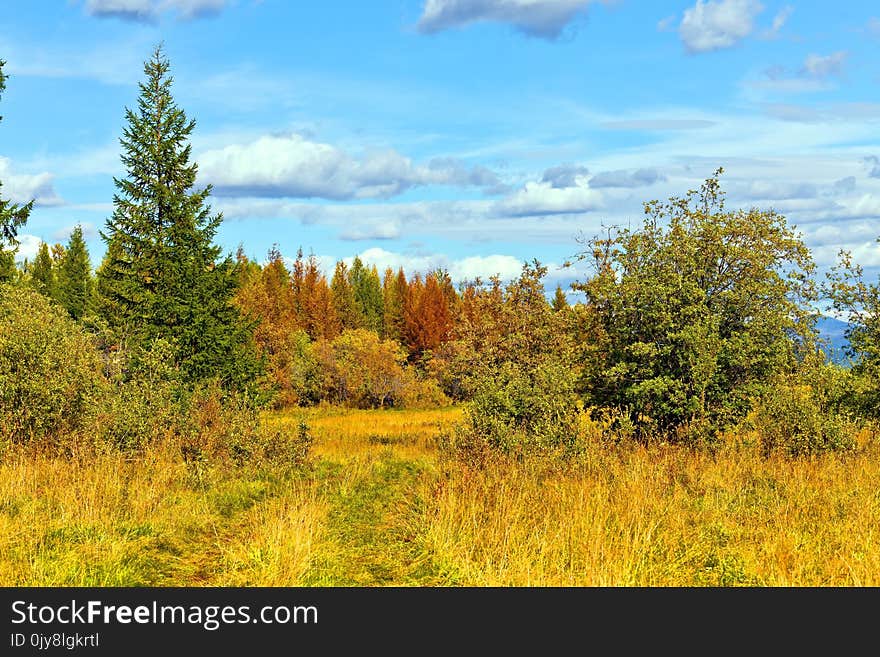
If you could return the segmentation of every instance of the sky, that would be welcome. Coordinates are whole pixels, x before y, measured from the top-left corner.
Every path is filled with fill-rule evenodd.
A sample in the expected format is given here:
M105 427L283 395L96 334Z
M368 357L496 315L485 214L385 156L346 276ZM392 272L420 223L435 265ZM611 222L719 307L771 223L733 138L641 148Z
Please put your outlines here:
M880 7L866 0L840 2L753 0L408 0L293 2L284 0L4 0L0 21L0 56L10 77L0 105L0 179L5 197L36 204L20 236L19 258L33 258L40 241L65 243L74 225L82 225L95 266L106 248L99 233L113 209L114 177L124 177L119 145L126 107L135 107L144 62L160 42L171 64L176 102L197 124L191 139L201 185L213 184L210 204L225 217L215 239L231 254L241 245L249 256L262 262L274 243L285 256L315 253L326 268L356 255L380 268L402 266L409 272L445 267L456 281L518 274L524 261L538 260L549 267L548 288L585 278L586 270L561 266L583 250L583 241L611 225L637 225L645 201L684 195L720 168L728 207L776 209L803 235L822 275L846 248L871 276L880 271Z

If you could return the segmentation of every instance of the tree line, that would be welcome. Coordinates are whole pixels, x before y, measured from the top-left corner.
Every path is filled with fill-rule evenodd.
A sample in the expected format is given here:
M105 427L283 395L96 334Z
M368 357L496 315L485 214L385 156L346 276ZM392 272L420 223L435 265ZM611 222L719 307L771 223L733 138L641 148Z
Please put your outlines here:
M25 387L15 354L28 353L34 368L52 368L34 345L49 338L27 322L29 315L62 324L84 354L79 365L92 373L82 381L105 381L135 418L156 391L164 391L163 405L176 408L178 425L204 390L211 387L225 405L306 405L327 402L370 407L469 402L467 420L448 441L465 452L579 449L579 421L597 422L611 439L712 445L727 431L752 425L767 450L782 448L794 454L848 446L855 423L873 421L880 413L880 284L866 281L863 270L845 253L824 282L817 282L811 253L794 227L773 210L726 208L720 169L699 188L665 201L647 201L640 226L611 228L582 242L578 258L591 267L589 275L571 285L584 299L571 305L560 287L550 301L544 286L547 270L538 260L525 264L518 279L454 282L444 269L426 272L380 271L359 259L337 262L331 277L324 275L314 254L287 259L275 245L263 265L238 252L224 254L214 240L223 216L210 208L211 185L198 188L189 139L196 125L174 101L169 63L160 46L145 63L136 108L125 110L126 125L120 140L125 176L115 179L114 211L100 232L107 251L93 274L81 227L74 228L66 245L41 245L35 259L18 270L13 263L17 232L25 223L33 205L0 201L0 317L8 334L0 344L0 411L23 432L48 431L39 419L12 409L32 394L31 407L51 409L54 402ZM827 364L815 325L822 298L849 318L850 368ZM6 83L0 62L0 93Z

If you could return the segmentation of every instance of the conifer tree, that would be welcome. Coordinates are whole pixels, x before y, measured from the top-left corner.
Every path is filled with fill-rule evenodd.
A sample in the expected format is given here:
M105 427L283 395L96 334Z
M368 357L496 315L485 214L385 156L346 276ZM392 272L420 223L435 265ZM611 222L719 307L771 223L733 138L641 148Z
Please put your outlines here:
M562 289L561 285L557 285L554 297L552 304L552 307L555 312L560 312L568 308L569 308L568 302L565 293Z
M176 361L189 382L216 377L231 387L241 388L253 380L259 368L253 347L252 324L245 322L233 302L240 270L230 255L221 258L221 248L213 242L223 214L212 214L207 202L212 186L194 190L198 166L191 161L190 136L196 125L176 104L171 93L170 64L159 45L144 66L145 80L139 84L140 93L136 109L125 109L126 124L121 140L126 176L115 180L114 212L101 235L107 244L107 255L100 271L100 290L106 300L101 306L109 323L144 347L159 337L173 345Z
M350 281L348 266L341 260L336 263L333 277L331 281L331 294L334 308L339 322L340 330L343 331L362 327L362 320L355 301L354 294Z
M41 242L37 255L29 270L30 278L30 285L39 292L50 299L57 299L58 295L55 270L48 246L45 242Z
M376 268L367 268L359 257L355 257L349 273L349 280L353 293L356 308L361 318L362 327L380 334L383 328L383 303L381 285Z
M407 287L407 283L404 271L401 266L396 275L389 266L384 273L383 284L384 324L384 338L395 340L399 342L403 340L405 324L404 315L404 303Z
M82 228L78 225L73 229L58 270L57 285L57 297L73 319L79 320L83 318L90 309L93 291L93 281L90 258L83 236Z
M25 224L33 205L33 201L22 205L13 203L2 198L2 181L0 181L0 283L14 279L16 274L14 256L18 246L17 237L18 229ZM6 75L2 72L6 61L0 60L0 97L5 89Z

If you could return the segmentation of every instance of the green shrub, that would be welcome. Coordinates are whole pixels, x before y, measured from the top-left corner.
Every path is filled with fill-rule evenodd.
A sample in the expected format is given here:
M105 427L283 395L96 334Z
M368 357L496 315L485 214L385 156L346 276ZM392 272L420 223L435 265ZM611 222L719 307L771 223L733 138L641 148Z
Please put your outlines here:
M6 285L0 287L0 436L16 444L48 439L56 443L85 427L107 387L101 357L90 336L60 308L34 290Z
M173 348L162 339L152 342L148 349L135 351L131 355L115 350L107 360L111 383L97 406L92 428L96 443L102 446L126 450L140 449L161 439L183 433L188 422L187 396L179 371L173 364Z
M456 447L466 452L479 452L487 447L505 454L520 454L528 452L546 453L558 451L569 452L578 443L578 404L574 390L575 376L571 369L560 363L546 362L532 366L508 362L499 367L492 375L481 378L463 424L451 439Z
M782 380L761 397L749 416L748 423L757 433L762 450L766 456L778 450L792 457L834 450L850 449L855 445L852 428L843 416L829 405L829 391L822 386L823 381L817 381L811 386L797 380L791 381Z

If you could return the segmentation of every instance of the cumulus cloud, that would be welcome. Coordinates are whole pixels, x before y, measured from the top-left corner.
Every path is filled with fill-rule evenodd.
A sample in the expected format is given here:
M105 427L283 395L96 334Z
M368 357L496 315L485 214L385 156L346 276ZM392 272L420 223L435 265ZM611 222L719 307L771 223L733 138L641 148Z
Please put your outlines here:
M332 145L309 140L298 134L280 136L265 136L245 145L236 144L204 152L198 159L201 177L215 186L215 193L220 196L319 198L338 200L389 198L414 187L430 185L477 186L490 194L504 188L496 175L484 167L467 168L462 162L450 158L434 159L426 165L416 165L410 159L391 149L372 152L356 157Z
M12 174L11 169L11 163L8 158L0 157L0 179L3 183L4 194L14 203L26 203L32 200L36 206L52 206L59 205L64 202L54 189L54 176L47 172L32 175L22 174Z
M823 78L831 76L839 76L843 71L843 67L848 56L847 51L839 51L826 56L813 54L809 54L806 58L803 65L802 72L806 75L817 78Z
M754 19L763 10L763 6L755 0L697 0L695 6L685 10L679 29L679 35L686 49L691 53L699 53L713 51L732 47L751 34L754 28Z
M590 188L635 188L649 186L655 183L667 179L663 175L659 173L654 169L638 169L634 171L622 170L603 172L592 177L589 182Z
M163 14L169 12L175 12L181 19L190 20L215 15L221 12L228 4L228 0L85 0L85 11L90 15L103 18L118 18L124 20L143 22L152 22L156 20Z
M556 39L565 27L577 16L585 11L588 5L595 0L426 0L417 27L421 33L433 33L478 22L495 22L511 24L517 29L527 35L546 39Z
M550 182L539 182L529 181L523 188L495 204L495 212L500 215L520 217L582 213L598 209L603 206L601 193L593 189L587 184L579 184L575 186L560 188L556 187Z
M862 160L868 169L868 176L872 178L880 178L880 160L877 156L871 155L872 156L867 156Z
M339 234L339 238L346 241L385 240L395 239L400 237L401 232L399 224L394 221L386 221L362 226L352 226L345 229Z
M554 189L563 189L577 186L583 177L589 174L589 170L587 167L573 164L564 164L546 169L540 182L549 183Z
M477 278L487 279L497 274L502 280L511 280L522 272L523 260L507 255L470 256L457 259L451 258L444 254L409 254L388 251L375 246L362 252L357 256L367 265L375 265L380 272L389 266L393 271L401 267L409 275L416 273L424 274L439 268L447 270L454 282L472 281Z

